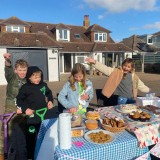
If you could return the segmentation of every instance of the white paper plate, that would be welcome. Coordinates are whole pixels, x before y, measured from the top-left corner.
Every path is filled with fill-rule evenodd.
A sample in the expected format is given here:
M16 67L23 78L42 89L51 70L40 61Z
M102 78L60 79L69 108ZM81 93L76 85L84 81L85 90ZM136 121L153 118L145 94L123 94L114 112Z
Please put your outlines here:
M123 112L118 106L115 110L121 113L127 114L131 112L134 112L132 111L128 112L130 111L126 112ZM136 110L138 110L137 108Z
M115 134L111 132L105 130L99 129L95 130L88 131L88 132L84 134L84 138L89 142L96 144L103 145L104 144L113 142L115 139ZM110 134L111 138L110 140L104 143L98 143L94 142L90 139L88 135L91 133L96 133L101 131L103 131L103 133L108 134Z

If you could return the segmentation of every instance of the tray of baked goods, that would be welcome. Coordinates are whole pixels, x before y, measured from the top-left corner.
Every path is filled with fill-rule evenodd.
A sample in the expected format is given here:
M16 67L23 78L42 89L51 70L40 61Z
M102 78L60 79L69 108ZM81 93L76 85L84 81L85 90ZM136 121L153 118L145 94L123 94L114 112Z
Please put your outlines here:
M145 122L149 122L153 120L153 115L147 111L143 110L139 111L141 110L138 111L129 113L127 117L128 120L133 121Z
M126 127L126 123L125 122L122 118L117 117L113 118L106 117L101 120L101 124L102 128L111 132L120 132L124 131Z

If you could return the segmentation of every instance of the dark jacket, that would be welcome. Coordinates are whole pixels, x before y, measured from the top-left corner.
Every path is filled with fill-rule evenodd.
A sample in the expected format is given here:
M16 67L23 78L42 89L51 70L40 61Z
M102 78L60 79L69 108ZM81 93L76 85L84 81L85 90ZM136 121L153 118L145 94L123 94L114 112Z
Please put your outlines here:
M41 71L42 72L39 68L35 66L30 66L32 67L28 67L27 75L26 76L27 83L22 86L19 92L19 93L16 98L17 98L17 106L20 107L21 107L23 113L25 113L26 109L29 108L33 110L37 110L41 109L45 107L47 107L47 103L48 101L52 101L53 103L53 96L51 90L50 90L45 82L43 82L43 75L42 73L41 81L38 85L31 83L29 79L33 73L37 71ZM37 119L41 120L39 119L41 118L34 114L34 118L32 118L33 121Z

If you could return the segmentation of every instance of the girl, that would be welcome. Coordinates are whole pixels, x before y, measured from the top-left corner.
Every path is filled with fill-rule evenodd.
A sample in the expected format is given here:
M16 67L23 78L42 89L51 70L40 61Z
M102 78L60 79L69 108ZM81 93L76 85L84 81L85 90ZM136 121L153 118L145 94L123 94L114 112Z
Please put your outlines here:
M76 63L73 67L72 71L68 81L64 84L63 88L60 92L58 96L58 100L69 112L74 113L80 110L84 109L84 113L85 111L85 110L89 105L89 103L93 97L93 89L92 82L88 79L86 77L86 72L85 68L82 64L78 63Z
M124 104L135 103L135 102L137 95L138 90L145 93L149 92L150 90L139 78L135 73L134 70L134 64L133 59L129 58L125 59L122 63L122 64L120 68L112 68L100 63L95 60L91 58L86 58L85 61L89 63L93 64L93 66L101 72L108 76L110 76L109 77L102 91L102 94L107 97L109 98L113 94L118 96L117 104Z

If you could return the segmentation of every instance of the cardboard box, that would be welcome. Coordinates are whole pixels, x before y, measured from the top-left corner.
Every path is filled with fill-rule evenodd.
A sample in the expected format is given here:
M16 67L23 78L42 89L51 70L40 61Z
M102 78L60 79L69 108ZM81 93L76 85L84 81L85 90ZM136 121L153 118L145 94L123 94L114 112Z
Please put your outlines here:
M137 97L136 104L139 106L154 105L152 106L160 107L160 98L158 97Z

